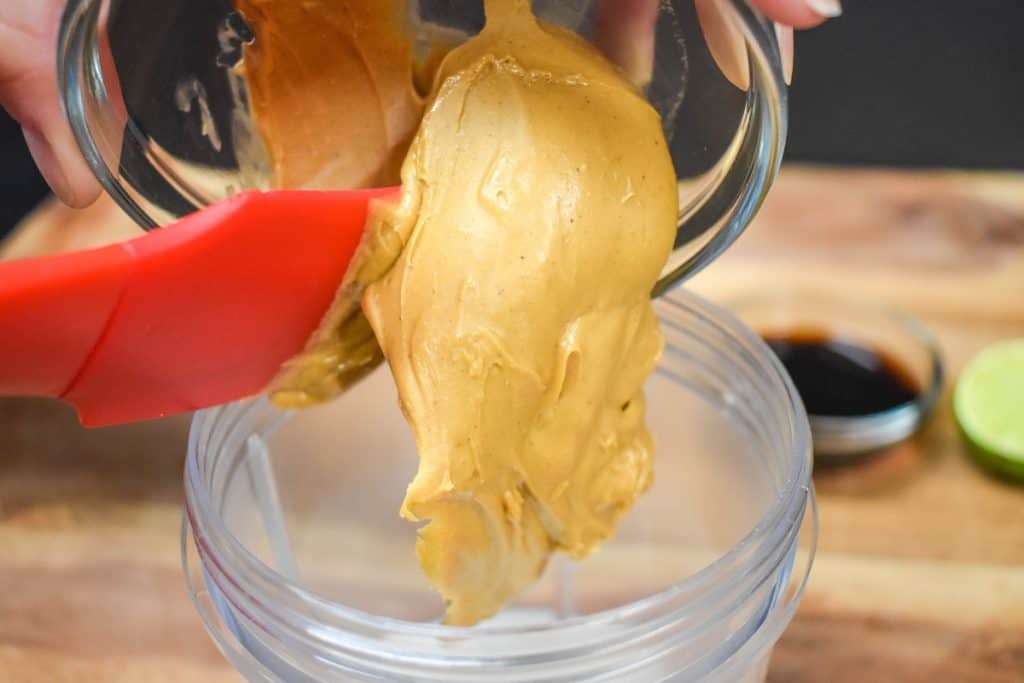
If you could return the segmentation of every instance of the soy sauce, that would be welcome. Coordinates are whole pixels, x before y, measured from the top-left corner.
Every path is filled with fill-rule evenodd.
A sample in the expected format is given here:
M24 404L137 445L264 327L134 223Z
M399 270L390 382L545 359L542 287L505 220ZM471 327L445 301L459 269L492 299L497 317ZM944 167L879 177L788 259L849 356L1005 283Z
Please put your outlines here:
M795 331L781 335L767 334L763 337L789 373L802 399L808 414L824 416L863 416L881 412L914 401L920 393L920 389L910 373L892 357L878 350L854 344L814 331Z

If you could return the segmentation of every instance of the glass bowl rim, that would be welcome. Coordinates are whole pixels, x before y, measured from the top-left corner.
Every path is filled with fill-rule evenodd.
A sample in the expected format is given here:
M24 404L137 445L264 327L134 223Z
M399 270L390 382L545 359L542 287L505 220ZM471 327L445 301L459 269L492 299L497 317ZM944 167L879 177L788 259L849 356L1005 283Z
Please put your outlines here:
M689 279L713 262L739 238L761 206L779 171L788 133L788 102L786 82L778 46L778 36L772 25L743 0L717 0L734 19L747 47L751 78L743 119L753 119L752 112L761 112L748 124L749 132L733 141L755 144L758 162L746 169L743 184L718 219L722 224L710 232L700 231L700 238L677 245L673 253L681 262L673 258L662 273L653 295L658 296ZM97 137L93 135L87 98L96 96L94 88L82 79L102 78L87 60L86 47L96 34L95 22L105 0L67 0L60 21L56 59L57 82L62 109L78 146L91 171L107 194L145 231L161 225L134 197L133 193L106 162ZM682 248L697 241L696 250L686 256L680 253ZM135 124L129 120L126 135L137 135ZM689 212L691 219L703 213L707 206L702 204L699 210ZM722 188L717 186L704 192L710 197ZM731 163L720 172L728 174L734 168Z

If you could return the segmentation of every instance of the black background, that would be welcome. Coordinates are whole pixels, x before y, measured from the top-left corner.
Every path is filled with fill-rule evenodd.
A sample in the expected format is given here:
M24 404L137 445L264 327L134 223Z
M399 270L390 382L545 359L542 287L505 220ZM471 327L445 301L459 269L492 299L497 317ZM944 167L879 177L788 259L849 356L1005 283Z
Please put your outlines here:
M824 163L912 167L929 166L1024 169L1024 0L845 0L845 15L813 31L798 34L796 42L797 64L791 94L790 136L786 159ZM32 164L17 126L0 112L0 235L44 197L47 189Z

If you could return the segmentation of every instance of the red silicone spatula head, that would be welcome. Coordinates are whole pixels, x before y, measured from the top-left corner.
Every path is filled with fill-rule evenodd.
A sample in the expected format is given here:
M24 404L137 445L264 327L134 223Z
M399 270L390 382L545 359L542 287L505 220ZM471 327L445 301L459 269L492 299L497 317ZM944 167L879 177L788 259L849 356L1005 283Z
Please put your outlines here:
M172 225L127 242L95 250L0 264L0 395L60 396L76 406L84 425L98 426L153 418L229 402L262 391L286 360L299 353L330 305L364 229L369 202L398 193L394 188L346 192L246 192L189 216Z

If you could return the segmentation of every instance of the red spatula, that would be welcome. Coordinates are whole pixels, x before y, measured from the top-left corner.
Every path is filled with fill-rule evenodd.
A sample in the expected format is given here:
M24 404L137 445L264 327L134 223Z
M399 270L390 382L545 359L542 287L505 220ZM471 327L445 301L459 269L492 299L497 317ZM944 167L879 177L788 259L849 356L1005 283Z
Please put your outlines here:
M398 193L397 188L342 192L245 192L131 241L97 249L0 264L0 395L57 397L74 404L84 425L99 426L142 420L208 407L252 395L264 390L283 362L301 351L331 303L363 232L370 201Z

